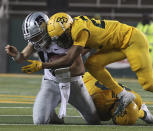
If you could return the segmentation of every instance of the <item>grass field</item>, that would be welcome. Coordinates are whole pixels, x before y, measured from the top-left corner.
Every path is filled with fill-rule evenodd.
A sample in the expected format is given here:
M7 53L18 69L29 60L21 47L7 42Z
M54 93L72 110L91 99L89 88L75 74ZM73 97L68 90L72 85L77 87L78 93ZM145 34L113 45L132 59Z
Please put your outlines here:
M104 122L101 123L101 125L94 126L90 125L86 125L85 121L81 118L80 114L70 105L68 105L67 113L67 117L65 119L65 124L63 125L43 125L37 126L33 125L32 120L32 108L34 100L36 95L39 90L41 82L41 76L37 75L10 75L0 74L0 131L47 131L51 130L56 131L106 131L122 131L120 130L129 131L153 131L153 125L145 124L142 120L138 120L136 124L131 126L119 126L113 125L112 121ZM153 114L153 94L149 92L144 91L140 86L136 80L130 79L118 79L118 81L119 81L126 85L130 88L134 90L141 95L143 100L147 105ZM57 107L56 111L58 111L59 107Z

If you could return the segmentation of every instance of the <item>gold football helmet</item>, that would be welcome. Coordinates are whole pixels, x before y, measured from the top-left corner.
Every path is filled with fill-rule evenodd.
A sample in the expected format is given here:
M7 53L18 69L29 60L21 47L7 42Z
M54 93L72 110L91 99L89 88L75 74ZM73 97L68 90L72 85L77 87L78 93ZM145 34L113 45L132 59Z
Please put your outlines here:
M50 18L48 22L47 28L49 36L50 36L53 41L56 41L57 45L61 47L62 48L66 48L66 49L71 47L73 43L72 36L71 38L70 30L68 30L73 22L73 19L66 13L57 13L52 16Z
M49 21L48 22L48 27L47 25L48 32L51 38L58 37L62 35L65 31L67 29L68 29L73 22L73 20L70 15L66 14L68 13L64 13L60 12L62 13L57 13L50 17Z
M118 125L126 125L135 124L137 119L138 119L139 115L139 110L137 105L133 102L131 103L126 107L124 112L121 114L114 117L113 118L113 122Z

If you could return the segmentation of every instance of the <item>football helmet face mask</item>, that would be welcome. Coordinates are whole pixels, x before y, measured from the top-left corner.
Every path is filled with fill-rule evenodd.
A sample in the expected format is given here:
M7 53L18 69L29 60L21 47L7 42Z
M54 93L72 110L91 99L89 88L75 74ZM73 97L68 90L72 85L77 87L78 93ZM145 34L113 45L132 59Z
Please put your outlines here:
M72 22L73 24L73 19L68 14L64 13L57 13L55 14L49 19L47 27L48 33L53 41L56 41L58 46L59 46L63 48L67 48L66 49L71 47L73 43L72 38L70 33L70 29Z
M25 18L25 19L22 25L22 29L24 37L25 40L32 43L33 45L35 50L39 51L45 47L50 40L50 38L47 32L47 24L49 19L47 15L41 12L35 12L30 14Z

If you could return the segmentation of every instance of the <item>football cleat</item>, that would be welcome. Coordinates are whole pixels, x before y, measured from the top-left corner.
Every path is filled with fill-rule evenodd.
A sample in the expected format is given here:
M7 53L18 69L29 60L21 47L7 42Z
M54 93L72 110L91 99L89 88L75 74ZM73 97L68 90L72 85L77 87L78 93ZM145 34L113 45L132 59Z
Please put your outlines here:
M126 106L130 104L135 98L135 95L133 93L129 92L124 89L122 92L117 95L119 104L118 105L115 111L114 112L114 116L121 114L123 113L121 112L124 112Z
M153 124L153 116L149 110L148 109L146 105L144 104L142 104L141 108L144 112L144 117L142 118L141 119L147 123L149 124Z

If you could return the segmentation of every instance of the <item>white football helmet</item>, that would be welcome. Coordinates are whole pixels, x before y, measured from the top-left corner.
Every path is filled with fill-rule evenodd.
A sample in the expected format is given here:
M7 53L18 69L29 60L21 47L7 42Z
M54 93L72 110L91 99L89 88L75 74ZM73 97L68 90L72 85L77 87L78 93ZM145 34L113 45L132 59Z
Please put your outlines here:
M22 26L23 36L24 34L24 39L33 44L35 50L39 51L45 47L46 45L50 40L50 38L47 32L47 24L49 19L47 15L42 12L35 12L30 14L25 18L25 19Z

